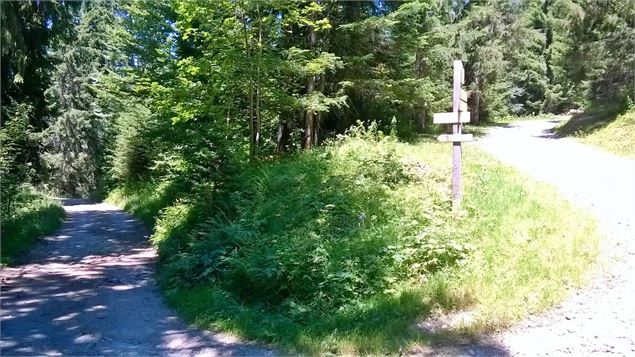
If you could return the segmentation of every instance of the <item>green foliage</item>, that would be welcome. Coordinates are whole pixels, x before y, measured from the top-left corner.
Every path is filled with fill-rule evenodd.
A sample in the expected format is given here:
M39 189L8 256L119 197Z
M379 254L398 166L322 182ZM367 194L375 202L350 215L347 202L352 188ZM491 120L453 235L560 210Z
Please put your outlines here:
M31 135L31 129L29 125L29 117L33 108L25 104L6 109L12 120L3 122L4 125L0 128L0 192L1 202L0 209L4 217L11 216L16 210L16 206L18 203L19 193L23 184L29 176L30 172L28 149L32 140Z
M390 138L366 141L356 137L344 139L333 148L304 155L291 160L255 168L240 175L238 185L242 191L230 194L235 217L216 215L202 223L190 236L185 251L168 254L164 272L172 286L217 282L242 299L263 302L270 306L291 306L296 304L326 311L352 300L390 290L393 284L407 280L418 279L460 261L467 251L458 238L436 226L446 213L447 204L442 196L428 198L424 204L431 212L418 214L402 211L403 198L412 199L408 193L396 188L412 181L440 180L434 173L417 174L399 161ZM191 204L179 203L164 212L155 236L164 239L179 239L181 232L173 238L175 225L185 228L193 208ZM286 207L303 207L298 210L284 212ZM362 130L364 136L371 135ZM165 234L164 229L173 233Z
M150 118L152 114L147 107L140 105L131 105L126 112L120 113L117 119L117 126L113 152L111 174L114 180L121 182L134 183L148 177L150 169L152 151L152 139L148 132L150 129Z
M192 172L214 175L202 163L209 158L217 168L227 159L234 165L249 156L254 161L333 138L360 120L367 125L374 121L384 132L393 129L400 138L412 138L415 132L436 130L428 126L433 113L447 111L450 102L451 62L458 58L464 59L473 122L509 115L534 115L540 112L560 112L609 102L624 109L629 100L635 100L629 86L633 83L633 7L630 1L595 2L586 0L528 1L491 0L456 4L423 0L402 2L222 1L213 9L195 0L140 1L119 3L115 0L78 2L7 2L2 4L2 76L3 126L28 108L29 140L22 140L18 149L30 167L28 176L20 178L71 195L98 195L112 186Z
M216 198L181 194L161 210L157 204L170 184L152 185L120 194L120 201L140 213L144 204L159 216L152 239L161 251L160 280L169 301L189 319L203 327L226 330L250 338L256 338L299 353L392 353L404 346L429 343L429 337L412 330L413 323L433 310L468 309L475 312L474 330L479 331L502 327L530 313L551 306L562 298L570 288L583 282L583 274L597 252L597 237L591 216L570 206L550 189L504 168L482 152L466 151L466 211L458 217L450 209L448 145L433 143L402 144L372 128L357 127L323 148L253 165L233 179L234 184Z
M2 208L2 222L0 235L1 235L2 264L11 264L19 254L24 252L43 235L51 234L58 229L61 224L64 217L64 211L58 202L48 198L40 194L35 192L30 187L21 187L17 189L12 198L12 206L10 212ZM5 197L3 191L3 205Z
M103 77L119 63L120 56L116 51L117 30L116 5L109 0L91 3L86 3L82 6L80 22L74 41L59 48L57 52L60 62L53 75L53 85L46 91L53 115L43 140L46 149L43 158L50 173L49 186L60 194L76 197L95 197L103 193L104 185L105 158L107 143L110 139L112 127L107 107L103 102Z
M171 205L183 192L183 188L179 188L172 182L167 181L159 183L152 182L139 183L118 188L110 192L107 200L123 208L138 217L149 227L153 227L162 209Z
M547 17L540 3L536 1L530 1L522 10L517 21L518 32L510 41L510 49L511 55L510 68L514 68L508 76L511 87L509 91L511 92L508 105L511 113L515 115L526 115L531 114L536 115L542 111L549 80L547 73L548 64L545 55L547 44Z
M557 38L561 43L554 57L560 77L559 83L563 91L567 83L573 86L572 98L579 101L586 98L586 104L594 104L598 102L624 105L627 97L635 99L632 89L632 84L635 79L632 68L635 64L635 51L632 39L635 35L635 25L632 20L635 15L635 8L632 1L622 0L607 2L598 2L582 0L560 0L555 2L552 11L554 21L558 26Z
M96 196L113 187L109 197L156 228L151 240L160 248L160 279L170 299L203 325L215 326L313 352L368 353L394 352L398 344L420 341L421 336L405 334L414 319L437 305L447 309L472 306L481 311L487 328L554 302L564 289L549 282L565 277L575 282L593 256L591 226L572 227L566 218L577 213L552 195L535 200L532 185L495 165L474 157L472 191L481 195L465 198L470 208L461 221L449 209L447 151L427 142L413 147L396 141L396 137L413 139L416 132L440 130L428 126L433 113L448 111L451 101L452 60L464 59L469 108L474 122L514 115L530 115L608 103L617 112L633 102L633 7L631 1L527 0L369 2L224 0L213 6L194 0L128 1L2 2L2 117L0 162L3 214L20 212L23 182L39 183L68 195ZM321 142L330 144L309 152L299 151ZM523 301L537 290L539 298Z

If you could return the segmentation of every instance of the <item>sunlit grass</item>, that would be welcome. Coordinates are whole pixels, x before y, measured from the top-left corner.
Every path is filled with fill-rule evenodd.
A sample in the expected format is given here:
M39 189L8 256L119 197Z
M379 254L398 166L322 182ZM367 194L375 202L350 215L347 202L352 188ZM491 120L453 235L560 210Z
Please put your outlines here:
M178 193L173 190L171 182L165 181L160 183L149 182L128 187L119 187L110 192L106 200L121 207L134 215L140 219L148 226L152 227L158 216L160 210L171 205Z
M471 227L466 229L477 247L470 261L452 281L454 289L461 295L469 296L473 301L473 308L477 313L476 327L492 329L506 326L510 323L531 313L542 310L562 300L571 289L581 285L592 262L597 258L599 240L594 220L588 212L573 206L559 196L556 190L545 184L537 183L497 163L492 163L489 157L477 151L469 151L466 156L467 170L466 178L467 189L466 206L471 213L465 221Z
M301 306L296 309L277 308L255 301L246 301L226 290L220 282L195 286L171 286L165 290L167 300L185 317L200 327L221 330L249 339L254 339L291 353L329 354L384 354L428 344L440 336L428 336L415 327L416 322L429 316L432 311L452 312L460 309L471 311L474 319L458 331L448 331L447 337L459 332L475 333L501 328L532 313L552 306L563 299L572 289L581 285L598 253L598 236L593 218L586 212L570 205L550 186L538 183L501 164L475 147L465 146L464 169L465 191L464 212L454 215L441 213L448 208L430 206L429 196L449 197L451 164L451 145L426 141L413 144L395 144L401 161L423 172L430 172L427 182L407 181L394 186L376 200L389 200L391 204L374 208L399 207L401 216L416 217L424 210L431 220L443 219L441 223L473 248L467 259L457 265L436 272L419 281L403 281L393 285L389 291L347 302L337 309L324 312ZM301 210L313 204L310 197L325 198L324 193L317 194L313 186L259 192L261 204L250 206L256 214L268 217L277 214L292 220L296 226L312 218ZM250 182L262 185L266 182L287 182L306 170L301 165L312 165L313 156L326 157L321 150L286 159L264 171L254 171L256 175L267 175ZM118 196L117 201L130 210L151 217L158 215L157 192L149 186L142 190ZM175 224L188 219L193 206L177 202L172 210L155 227L164 242ZM381 229L385 242L399 241L399 229ZM354 171L355 162L337 161L334 170ZM362 197L348 197L360 204L377 204ZM342 156L357 152L350 146L340 148ZM381 222L387 228L404 217ZM345 227L346 221L335 220L332 228ZM166 280L170 270L161 269L162 281ZM319 185L321 181L309 180L304 183ZM265 229L280 229L278 224ZM301 205L293 205L294 200L300 200ZM367 145L354 142L348 145ZM395 213L383 212L388 217Z
M620 115L613 121L604 127L598 129L588 134L580 134L582 142L599 147L603 149L618 155L631 158L635 158L635 110L632 110Z
M57 201L47 198L38 193L32 192L26 189L20 195L18 202L18 206L14 214L9 217L4 218L1 223L1 264L11 264L18 255L24 252L42 236L55 232L60 226L64 217L64 211L61 206Z
M582 142L621 156L631 158L635 158L635 109L631 109L621 114L616 114L616 108L597 107L583 113L573 116L568 121L564 122L556 128L556 134L561 137L571 136L577 138Z

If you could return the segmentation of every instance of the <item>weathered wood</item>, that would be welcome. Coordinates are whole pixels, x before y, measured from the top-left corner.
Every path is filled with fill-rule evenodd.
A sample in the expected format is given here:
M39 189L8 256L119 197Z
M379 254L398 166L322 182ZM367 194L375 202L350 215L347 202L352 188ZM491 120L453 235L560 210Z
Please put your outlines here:
M462 199L462 185L461 181L462 169L462 149L461 142L453 142L452 177L452 197L453 209L459 209L461 205ZM454 131L460 132L460 128ZM453 126L460 127L460 124ZM460 134L452 134L455 135L462 135Z
M467 109L467 102L468 96L466 91L461 88L465 80L465 74L462 61L456 59L453 63L453 82L452 113L435 113L432 121L436 124L452 124L453 134L445 134L438 137L439 142L453 142L452 175L452 200L454 209L459 209L462 201L461 185L462 157L462 151L461 142L474 140L472 134L462 134L462 123L470 122L471 116Z
M461 143L460 139L464 137L461 132L462 130L462 123L453 124L453 134L448 136L440 135L439 140L446 138L453 142L453 159L452 182L453 209L457 209L460 207L462 199L461 190L462 153ZM453 112L459 116L459 111L462 111L460 98L461 92L461 85L464 81L464 70L462 61L456 59L453 63L454 70L453 83Z
M473 141L473 135L471 134L465 134L458 132L460 133L452 134L445 134L439 135L437 139L442 142L466 142Z
M470 122L470 112L461 112L457 113L453 112L449 112L445 113L433 113L433 124L447 124L462 123L466 123Z
M463 78L463 68L462 61L456 59L453 63L454 70L453 77L453 112L459 112L460 98L461 82Z
M463 102L467 103L468 101L468 92L463 89L461 89L460 92L460 100Z

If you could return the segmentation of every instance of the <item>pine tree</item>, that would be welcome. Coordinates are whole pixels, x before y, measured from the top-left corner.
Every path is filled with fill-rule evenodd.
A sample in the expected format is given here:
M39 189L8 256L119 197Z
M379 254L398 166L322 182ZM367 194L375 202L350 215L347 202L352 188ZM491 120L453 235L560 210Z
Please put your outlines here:
M6 153L10 150L19 156L19 160L8 160L3 162L8 166L3 168L3 182L18 182L27 181L36 182L40 181L41 164L39 156L40 145L37 136L48 125L44 119L48 114L44 92L51 84L50 75L55 63L48 50L52 44L66 39L72 28L71 17L77 8L77 3L71 1L64 4L53 1L1 1L0 6L0 53L1 57L0 98L2 104L0 110L0 130L4 130L14 120L22 122L14 125L21 126L24 122L30 135L25 130L20 136L21 140L15 140L8 135L0 134L13 144L7 143ZM17 169L21 165L29 165L29 170ZM25 174L13 177L10 173L21 172ZM6 146L3 141L0 146ZM11 198L3 196L7 200ZM16 146L17 141L21 144Z
M109 0L83 3L75 38L56 50L60 62L53 75L53 84L46 94L54 114L50 119L50 124L43 141L45 148L43 157L50 173L50 185L61 194L86 197L97 195L103 186L106 144L112 124L109 121L110 116L105 110L103 80L105 76L121 65L118 55L119 50L116 46L118 19L116 15L117 5Z
M524 115L537 114L541 111L548 85L547 72L547 65L545 55L547 40L546 16L543 12L541 6L542 1L528 1L522 3L518 10L519 14L514 24L512 34L506 44L506 53L510 59L508 80L510 84L509 108L511 113L517 115Z

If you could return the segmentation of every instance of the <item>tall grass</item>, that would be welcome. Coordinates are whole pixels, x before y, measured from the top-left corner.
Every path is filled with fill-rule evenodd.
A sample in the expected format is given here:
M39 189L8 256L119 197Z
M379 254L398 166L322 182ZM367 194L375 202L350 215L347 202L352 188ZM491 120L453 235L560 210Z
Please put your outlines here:
M615 120L609 123L605 126L586 135L581 135L581 140L585 143L593 145L618 155L635 159L635 108L618 116Z
M106 200L120 206L140 219L147 225L152 227L158 217L159 212L163 209L170 206L177 198L182 193L175 187L172 181L154 182L150 181L132 186L119 187L110 192Z
M598 240L593 219L585 212L568 204L549 186L533 182L472 147L465 148L465 210L460 214L451 213L450 195L451 146L432 142L404 144L371 132L363 132L320 149L248 168L234 180L231 190L222 196L223 203L190 196L172 200L171 206L160 211L152 187L118 196L119 204L157 218L153 240L163 252L160 279L168 301L187 318L201 327L219 329L274 345L289 352L354 354L367 353L390 353L435 339L414 328L415 322L435 311L470 310L475 318L466 328L473 333L502 327L528 314L551 306L584 281L585 273L597 254Z
M448 290L469 302L465 307L475 310L477 318L471 328L478 330L500 328L531 313L542 310L562 300L571 289L581 285L592 262L598 257L599 241L594 220L588 212L573 206L559 196L555 189L545 184L535 182L507 167L495 162L488 156L470 147L464 160L468 163L466 170L466 205L469 216L462 222L464 231L471 236L470 241L475 245L474 254L449 282Z
M19 254L24 252L42 236L52 233L60 227L64 217L64 211L59 203L29 189L25 188L20 191L16 200L16 209L10 214L3 213L1 225L1 261L2 265L11 264Z
M583 113L573 116L569 120L558 127L556 132L559 137L572 136L576 137L584 143L589 144L618 155L630 158L635 158L635 113L635 109L631 108L625 112L621 113L617 113L615 108L599 106Z

